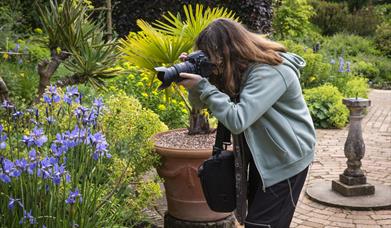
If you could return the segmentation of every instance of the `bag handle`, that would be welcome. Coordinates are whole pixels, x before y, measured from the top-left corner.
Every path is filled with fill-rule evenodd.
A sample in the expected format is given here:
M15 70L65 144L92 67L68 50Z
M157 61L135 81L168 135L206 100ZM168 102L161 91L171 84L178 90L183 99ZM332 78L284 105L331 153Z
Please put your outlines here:
M214 143L212 155L216 155L220 154L222 150L226 150L227 146L231 144L231 133L219 120L216 132L215 145Z

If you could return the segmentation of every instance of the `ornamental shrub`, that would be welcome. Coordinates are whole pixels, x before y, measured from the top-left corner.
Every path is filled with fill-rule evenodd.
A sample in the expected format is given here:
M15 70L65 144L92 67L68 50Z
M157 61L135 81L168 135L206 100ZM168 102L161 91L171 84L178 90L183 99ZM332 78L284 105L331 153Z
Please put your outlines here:
M316 128L341 128L345 126L348 121L348 117L349 113L348 109L343 105L342 100L344 97L338 89L338 88L330 84L326 84L321 86L309 89L304 89L304 97L306 101L311 115Z
M289 38L295 38L304 37L308 36L311 31L311 25L309 19L314 14L313 9L309 3L305 0L288 0L282 1L281 5L277 6L274 13L273 24L274 33L273 38L282 40Z
M340 56L344 57L349 57L356 56L360 54L371 55L379 55L380 53L375 47L373 41L369 39L359 36L340 33L334 35L328 39L326 39L322 44L322 52L325 54L332 54L335 58Z
M384 22L378 26L376 30L374 38L375 44L377 49L381 51L387 56L391 58L391 22Z
M188 108L185 103L177 93L171 93L171 96L166 96L166 90L160 92L156 89L161 82L155 78L151 83L150 75L147 73L134 66L130 66L128 63L124 63L123 67L127 73L120 75L113 79L108 83L108 87L116 88L125 92L126 94L135 98L140 102L143 107L151 110L159 115L160 121L164 122L170 129L187 127L189 120ZM184 96L186 96L186 91L183 89Z
M102 117L103 130L106 134L107 140L110 142L112 151L120 156L130 161L130 167L133 178L139 178L141 174L152 168L156 163L158 158L156 154L152 152L152 144L150 141L151 136L157 133L168 129L166 125L159 120L159 116L150 110L142 107L140 103L136 98L126 95L124 91L114 89L110 89L110 94L114 94L106 97L106 107L107 105L106 115Z
M309 88L321 85L327 81L331 70L331 66L325 58L324 56L318 53L314 53L311 49L303 45L294 42L289 40L280 42L288 48L288 51L293 52L303 57L306 62L306 66L301 71L300 81L303 88Z
M349 98L355 97L368 98L368 90L369 92L368 80L367 78L354 76L353 77L349 77L349 78L345 85L341 88L338 89L342 92L342 93L344 97Z

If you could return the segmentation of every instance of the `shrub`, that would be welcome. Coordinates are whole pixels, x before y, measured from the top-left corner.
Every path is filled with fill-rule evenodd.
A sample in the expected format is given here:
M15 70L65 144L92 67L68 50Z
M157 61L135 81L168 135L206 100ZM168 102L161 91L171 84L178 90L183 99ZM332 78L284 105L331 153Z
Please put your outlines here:
M322 44L322 49L321 49L324 54L331 54L335 57L339 56L346 57L356 56L360 54L371 55L379 55L379 51L375 47L373 41L356 35L351 35L339 33L325 40Z
M32 103L36 93L36 88L38 84L38 75L33 64L29 63L18 64L10 62L2 62L0 65L0 77L2 77L8 88L10 97L13 103L19 107L25 107Z
M161 121L165 123L170 129L177 128L182 128L187 126L189 116L187 107L178 94L174 93L170 96L166 96L165 91L159 91L156 89L161 82L156 79L151 83L149 75L135 67L129 66L129 64L124 64L124 67L128 74L122 74L113 79L108 83L108 87L113 87L124 91L127 95L135 97L141 103L143 107L151 110L158 114Z
M320 128L341 128L345 126L348 121L348 109L343 105L342 100L344 98L340 91L335 86L326 84L319 87L308 89L304 89L304 96L310 111L310 113L313 119L315 127Z
M362 36L370 36L374 35L376 30L377 26L381 22L375 11L373 6L372 5L368 5L368 6L357 10L346 16L344 25L342 31L345 32Z
M273 23L274 35L275 39L282 39L302 37L307 37L311 30L309 19L314 13L312 7L308 4L307 0L297 0L293 1L289 0L287 1L282 1L281 5L276 8L274 14Z
M138 178L140 173L143 173L153 167L157 160L157 156L152 151L152 145L150 141L150 137L155 134L162 131L167 130L167 128L159 119L158 115L150 110L143 108L138 100L132 97L126 95L123 91L111 90L110 94L115 93L107 98L106 104L108 109L105 116L102 118L103 130L106 134L107 139L111 144L111 148L113 152L118 154L122 157L130 159L130 166L134 177Z
M120 190L118 196L114 200L119 202L123 206L118 216L118 223L124 226L132 227L145 219L144 209L151 206L161 194L160 188L158 180L145 177L146 172L151 170L158 162L158 155L151 150L153 145L150 140L151 136L161 131L167 130L167 127L160 121L158 116L150 110L142 107L140 103L135 98L126 95L123 91L117 90L109 90L109 94L106 98L106 112L102 119L103 130L110 145L110 150L113 155L113 162L110 168L110 173L114 174L113 176L121 177L123 182L119 187ZM112 178L113 186L116 184Z
M193 7L197 4L201 4L205 6L214 7L221 7L233 10L235 10L237 16L241 18L243 23L248 26L251 30L264 33L270 33L272 13L268 6L271 5L271 1L247 0L199 0L165 0L155 1L135 0L131 1L125 0L112 0L113 8L113 23L115 31L122 37L126 36L130 32L137 32L139 28L136 23L137 19L142 19L146 21L162 20L162 15L169 11L172 12L178 12L182 17L186 16L181 11L183 5L192 5ZM93 0L95 7L105 6L105 0Z
M388 22L384 22L378 26L374 37L376 48L383 52L384 54L391 58L391 22L387 23Z
M340 32L344 25L345 19L348 13L347 5L343 3L336 3L323 1L313 0L310 2L314 9L315 13L311 18L311 22L317 26L321 29L323 35L332 35L338 32Z
M363 77L353 76L349 76L351 77L347 77L348 79L345 85L340 88L338 88L341 92L345 98L359 97L364 98L368 98L368 94L369 88L368 83L368 79Z
M291 53L293 52L303 57L306 62L306 67L301 70L301 74L300 81L303 88L309 88L317 86L322 84L327 81L330 74L331 69L331 65L327 63L327 61L324 56L318 53L314 53L311 49L303 45L295 43L295 42L287 40L287 41L280 42L285 45Z

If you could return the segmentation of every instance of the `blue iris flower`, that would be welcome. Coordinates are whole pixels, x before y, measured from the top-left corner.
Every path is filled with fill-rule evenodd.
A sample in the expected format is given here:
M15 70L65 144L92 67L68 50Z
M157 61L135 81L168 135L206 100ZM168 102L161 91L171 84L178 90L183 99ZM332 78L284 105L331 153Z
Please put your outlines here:
M79 202L81 203L82 202L82 198L81 194L80 194L78 189L76 188L74 192L70 191L69 195L67 199L65 201L66 204L72 204L76 203L77 198L79 198Z
M29 221L30 224L35 224L37 223L36 219L32 216L32 211L31 209L28 213L25 209L23 212L24 216L23 217L19 222L19 224L23 224L25 221Z

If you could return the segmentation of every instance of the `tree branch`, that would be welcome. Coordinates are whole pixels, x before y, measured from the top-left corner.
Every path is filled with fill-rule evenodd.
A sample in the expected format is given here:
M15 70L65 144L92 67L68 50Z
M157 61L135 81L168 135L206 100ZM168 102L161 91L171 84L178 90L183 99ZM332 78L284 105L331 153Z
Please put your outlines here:
M9 101L9 92L8 87L7 87L5 82L3 80L1 76L0 77L0 102Z
M51 49L51 61L45 60L38 64L38 73L40 78L38 88L38 93L36 98L34 102L38 103L42 96L45 91L46 87L50 85L50 79L61 63L63 61L67 59L71 54L71 53L64 51L59 52L61 53L57 53L57 50L53 49Z

